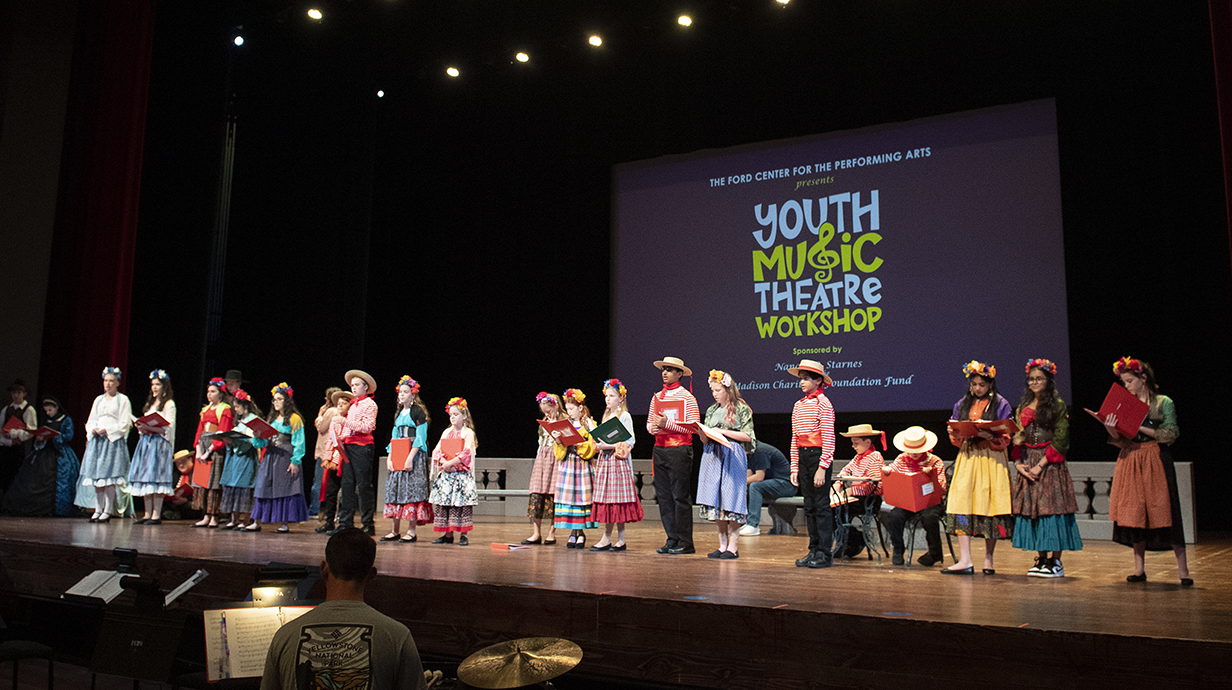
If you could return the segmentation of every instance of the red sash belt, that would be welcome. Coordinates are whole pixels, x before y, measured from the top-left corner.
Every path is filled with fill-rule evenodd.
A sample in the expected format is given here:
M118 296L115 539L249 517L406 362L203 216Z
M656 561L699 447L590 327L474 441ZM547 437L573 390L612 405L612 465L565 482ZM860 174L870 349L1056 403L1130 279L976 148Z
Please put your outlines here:
M823 447L823 433L819 431L815 431L807 434L796 434L797 447Z
M692 434L681 434L664 432L655 435L655 446L664 447L672 447L688 445L692 444Z

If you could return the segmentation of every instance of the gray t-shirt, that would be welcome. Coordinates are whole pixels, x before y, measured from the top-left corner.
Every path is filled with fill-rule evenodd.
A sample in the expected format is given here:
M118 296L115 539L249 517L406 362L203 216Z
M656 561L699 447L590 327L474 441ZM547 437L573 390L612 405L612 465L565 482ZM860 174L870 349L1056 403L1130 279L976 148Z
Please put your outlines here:
M261 685L261 690L297 690L315 687L351 687L384 690L421 689L426 687L421 661L414 640L406 626L359 601L341 600L325 602L280 628L275 634L268 653Z

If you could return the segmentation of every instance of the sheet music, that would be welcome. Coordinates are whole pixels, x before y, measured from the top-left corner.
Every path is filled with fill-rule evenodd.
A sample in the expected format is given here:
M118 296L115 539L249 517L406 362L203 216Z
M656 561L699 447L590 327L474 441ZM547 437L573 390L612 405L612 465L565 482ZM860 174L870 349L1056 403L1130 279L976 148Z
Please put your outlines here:
M73 595L83 597L95 597L109 603L123 591L120 584L120 579L127 573L120 573L116 571L97 570L78 582L71 588L65 592L62 598L67 595Z
M264 607L208 610L203 612L204 621L208 680L213 681L228 678L260 677L263 673L266 658L273 636L282 625L311 610L310 606L297 607Z

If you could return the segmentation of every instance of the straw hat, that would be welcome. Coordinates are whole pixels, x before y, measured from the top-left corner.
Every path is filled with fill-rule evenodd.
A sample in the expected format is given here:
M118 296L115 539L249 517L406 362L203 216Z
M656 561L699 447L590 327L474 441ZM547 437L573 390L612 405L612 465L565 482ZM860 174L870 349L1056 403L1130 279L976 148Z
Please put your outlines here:
M352 379L358 377L364 380L368 386L368 395L374 395L377 389L377 384L374 378L363 370L353 369L347 371L344 378L348 390Z
M331 406L337 406L339 400L345 398L349 400L353 400L355 396L349 391L338 390L331 394L330 401Z
M670 366L682 370L684 376L692 376L692 371L684 363L682 359L670 356L663 359L664 360L655 361L653 365L662 370L665 366Z
M193 458L193 453L188 450L179 450L173 456L173 461L178 470L182 467L191 467L191 463ZM179 471L186 471L184 468Z
M814 360L802 359L800 363L797 367L793 367L786 370L793 376L800 378L800 371L809 371L826 377L826 374L823 365Z
M934 447L938 440L936 434L919 426L912 426L896 434L892 443L898 450L908 453L916 454L928 452Z
M859 424L848 428L847 432L841 432L839 435L846 437L867 436L875 436L883 434L883 431L872 429L871 425L867 424Z

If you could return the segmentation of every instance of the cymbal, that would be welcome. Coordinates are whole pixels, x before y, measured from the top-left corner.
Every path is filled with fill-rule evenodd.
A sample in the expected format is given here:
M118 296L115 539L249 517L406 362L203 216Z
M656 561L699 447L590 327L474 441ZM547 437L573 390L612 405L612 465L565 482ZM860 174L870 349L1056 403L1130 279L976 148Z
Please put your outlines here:
M579 663L583 655L581 648L573 642L559 638L547 637L532 637L512 640L487 647L470 655L458 666L458 678L470 686L491 690L499 690L533 684L554 678L568 671Z

